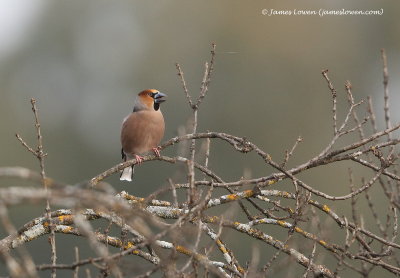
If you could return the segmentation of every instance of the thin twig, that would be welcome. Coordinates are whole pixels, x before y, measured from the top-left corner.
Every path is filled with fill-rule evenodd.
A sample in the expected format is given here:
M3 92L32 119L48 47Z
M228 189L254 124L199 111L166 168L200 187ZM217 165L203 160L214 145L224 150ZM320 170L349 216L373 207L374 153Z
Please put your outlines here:
M391 127L390 117L389 108L389 91L388 86L389 78L388 69L387 58L386 54L385 49L381 49L381 54L383 66L383 75L384 95L384 103L385 121L386 127L387 129ZM391 139L391 137L389 133L387 138Z
M294 151L299 143L303 141L303 139L300 135L296 140L293 146L290 151L286 151L285 154L284 160L282 164L281 165L282 168L286 168L285 167L288 161L293 154Z
M328 86L331 92L332 96L332 107L333 119L333 123L334 135L336 135L338 131L337 126L337 93L334 87L327 74L328 72L328 70L324 70L323 69L322 74L327 82L328 82Z
M74 249L75 251L75 265L76 265L73 269L73 276L74 278L78 278L79 276L79 263L80 259L79 254L79 250L77 246L76 245Z

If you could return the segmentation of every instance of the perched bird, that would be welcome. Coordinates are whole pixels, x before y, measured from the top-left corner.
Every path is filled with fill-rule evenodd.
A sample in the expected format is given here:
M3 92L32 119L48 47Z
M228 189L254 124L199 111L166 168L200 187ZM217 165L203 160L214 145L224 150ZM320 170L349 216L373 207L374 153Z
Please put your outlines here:
M156 155L160 156L158 145L164 135L165 125L163 116L160 110L160 104L165 101L166 95L154 89L148 89L139 93L135 101L132 113L123 120L121 132L122 158L125 161L129 159L135 158L139 164L142 162L143 157L139 155L153 150ZM119 180L132 181L133 172L134 172L133 166L124 169Z

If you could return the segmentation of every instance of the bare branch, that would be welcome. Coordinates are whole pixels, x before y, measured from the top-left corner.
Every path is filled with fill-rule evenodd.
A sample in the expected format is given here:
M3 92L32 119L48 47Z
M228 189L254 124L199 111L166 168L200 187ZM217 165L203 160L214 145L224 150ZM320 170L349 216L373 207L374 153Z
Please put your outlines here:
M384 100L383 110L385 129L380 129L370 96L366 105L353 93L350 81L345 81L347 103L342 113L337 93L326 70L322 72L332 96L333 136L315 156L289 167L287 162L294 156L301 137L283 155L283 163L277 163L267 152L247 138L216 131L200 130L199 113L208 92L215 64L215 44L212 44L210 61L205 62L199 94L195 96L189 91L181 65L175 64L184 95L192 112L189 126L162 144L162 150L178 145L177 152L168 156L146 155L142 163L150 163L155 160L169 169L176 169L178 175L171 174L164 185L146 196L139 196L125 191L119 192L105 180L124 168L138 164L135 159L114 165L86 181L73 185L61 183L47 176L42 133L36 99L31 100L37 138L37 147L31 147L20 135L16 135L21 145L39 161L39 172L20 167L0 167L0 178L28 181L42 187L6 186L0 188L0 224L8 235L0 240L0 257L12 277L38 277L41 271L48 270L54 278L59 269L70 272L74 278L83 275L89 277L127 277L127 273L135 273L136 277L195 277L212 275L218 277L262 277L284 271L284 276L290 277L298 273L296 265L304 267L302 277L337 277L358 274L364 277L372 276L374 268L379 268L386 274L400 275L398 232L398 218L400 183L397 148L400 141L394 134L400 127L399 123L392 125L389 112L388 70L386 53L382 49ZM214 154L214 147L222 142L239 155L251 153L265 169L265 173L255 176L247 174L252 170L243 169L235 180L213 167L221 163L233 163ZM322 166L335 164L348 166L350 192L345 195L331 194L318 183L326 180L311 178ZM97 257L87 259L78 248L68 249L76 255L70 262L56 263L55 233L84 240ZM32 206L46 202L45 214L30 220L17 230L14 226L9 207ZM36 257L23 248L27 243L50 234L51 262L43 264L35 264ZM271 250L275 251L260 269L259 262ZM324 265L327 255L336 260L336 264ZM236 241L246 241L238 252ZM361 203L367 204L370 210L361 210ZM148 187L147 180L137 180L144 185ZM55 206L62 209L50 211Z

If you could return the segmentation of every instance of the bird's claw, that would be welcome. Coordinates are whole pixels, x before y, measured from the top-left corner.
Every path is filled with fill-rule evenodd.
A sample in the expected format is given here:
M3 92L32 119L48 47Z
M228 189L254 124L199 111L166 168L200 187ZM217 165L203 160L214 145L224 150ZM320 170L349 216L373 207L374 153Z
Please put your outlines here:
M157 157L158 157L162 156L160 154L160 147L154 147L156 148L152 148L152 149Z
M138 155L135 155L135 157L137 164L141 164L143 161L143 157Z

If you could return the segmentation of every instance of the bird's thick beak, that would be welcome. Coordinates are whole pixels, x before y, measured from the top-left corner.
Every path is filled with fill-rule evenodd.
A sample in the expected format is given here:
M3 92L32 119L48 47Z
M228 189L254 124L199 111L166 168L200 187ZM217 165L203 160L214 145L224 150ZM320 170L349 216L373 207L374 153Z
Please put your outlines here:
M161 103L167 100L163 99L163 98L167 96L166 94L159 92L155 94L154 97L154 102L157 103Z

